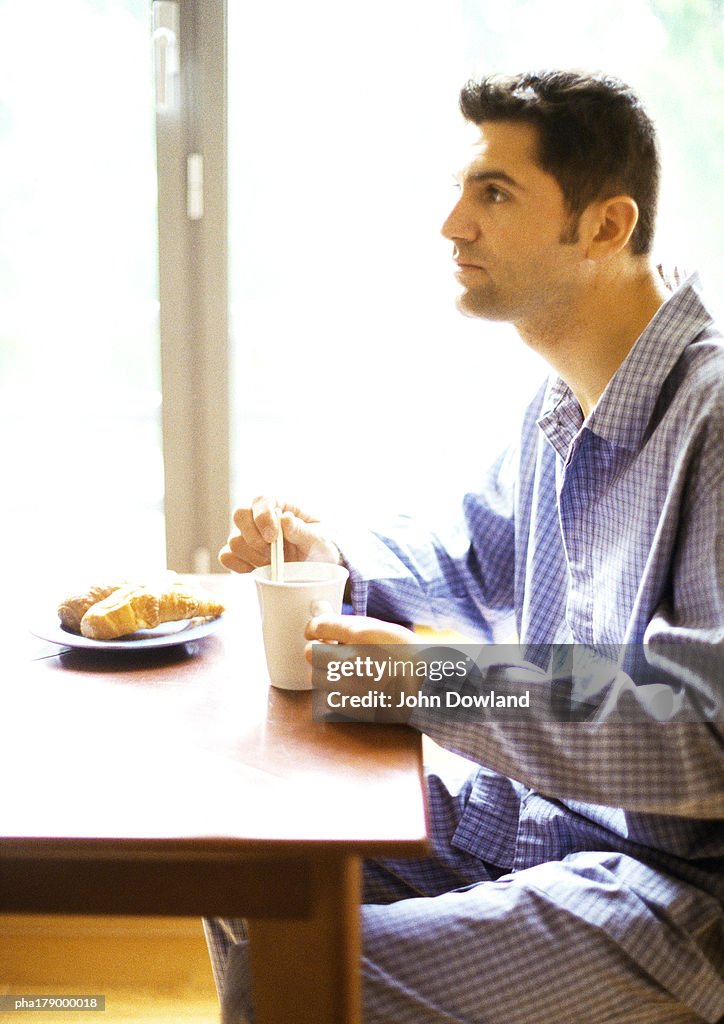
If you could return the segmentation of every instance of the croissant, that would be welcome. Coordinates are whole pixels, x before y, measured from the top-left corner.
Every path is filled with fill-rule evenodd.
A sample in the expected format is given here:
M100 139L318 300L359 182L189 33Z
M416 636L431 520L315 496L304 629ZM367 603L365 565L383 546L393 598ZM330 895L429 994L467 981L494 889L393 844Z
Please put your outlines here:
M214 596L197 585L180 579L171 581L165 580L158 586L131 584L121 586L87 609L80 622L80 631L84 637L100 640L111 640L134 632L139 629L154 628L162 623L200 617L207 618L217 618L223 613L224 607Z
M79 633L81 620L90 607L106 598L121 586L121 583L92 586L84 593L65 598L58 608L58 615L63 628L75 633Z

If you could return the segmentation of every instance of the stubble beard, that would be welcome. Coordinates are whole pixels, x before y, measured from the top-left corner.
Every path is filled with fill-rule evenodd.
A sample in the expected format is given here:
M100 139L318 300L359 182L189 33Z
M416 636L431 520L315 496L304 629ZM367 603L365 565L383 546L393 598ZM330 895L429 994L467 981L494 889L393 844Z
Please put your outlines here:
M465 317L496 321L514 321L514 314L510 302L505 300L492 282L488 282L487 287L474 289L464 289L456 298L456 307Z
M503 266L497 267L497 278L507 286L502 287L487 274L485 280L476 286L464 287L456 298L457 309L467 317L499 322L508 322L519 328L526 322L538 326L563 322L576 292L577 284L564 273L560 273L561 261L543 257L527 266L516 269ZM563 257L572 240L569 234L559 240ZM577 221L571 226L577 230Z

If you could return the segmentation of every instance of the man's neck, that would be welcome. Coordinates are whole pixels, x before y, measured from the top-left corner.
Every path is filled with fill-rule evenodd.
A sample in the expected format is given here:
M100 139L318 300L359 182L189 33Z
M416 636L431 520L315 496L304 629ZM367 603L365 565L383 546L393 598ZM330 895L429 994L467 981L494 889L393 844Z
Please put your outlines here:
M607 385L669 293L659 273L644 260L632 260L615 272L610 268L591 277L574 305L543 323L516 325L522 339L542 356L568 385L578 401L585 418L591 412Z

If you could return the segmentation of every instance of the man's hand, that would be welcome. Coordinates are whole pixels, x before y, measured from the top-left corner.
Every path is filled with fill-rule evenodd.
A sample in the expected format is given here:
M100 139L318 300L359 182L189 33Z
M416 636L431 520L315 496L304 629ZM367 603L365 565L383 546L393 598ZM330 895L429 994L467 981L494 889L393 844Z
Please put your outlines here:
M226 568L239 573L247 573L260 566L270 563L270 546L281 528L284 538L285 561L311 561L339 563L341 559L340 552L319 521L295 505L271 497L261 496L254 499L250 507L237 508L233 515L234 529L219 554L219 561Z
M421 682L413 667L415 659L406 657L404 652L419 641L416 634L402 626L369 617L344 615L321 615L309 620L305 633L308 643L305 652L307 661L321 672L316 688L327 693L326 699L329 703L329 686L334 690L336 702L343 693L345 700L356 700L356 704L344 705L347 715L355 721L407 723L411 714L406 699L418 694ZM325 660L333 656L336 644L348 660L350 656L350 646L367 663L371 661L375 665L373 678L360 670L350 676L345 673L343 683L333 681L327 672L330 667L339 667L340 662ZM329 645L320 649L324 654L318 665L314 665L314 650L319 649L319 642ZM339 709L340 703L328 706Z
M320 641L326 643L339 643L345 645L368 645L413 644L419 643L419 638L414 632L400 625L387 622L370 617L350 615L320 615L310 620L306 627L305 636L310 641ZM313 644L308 643L306 650L307 661L312 662Z

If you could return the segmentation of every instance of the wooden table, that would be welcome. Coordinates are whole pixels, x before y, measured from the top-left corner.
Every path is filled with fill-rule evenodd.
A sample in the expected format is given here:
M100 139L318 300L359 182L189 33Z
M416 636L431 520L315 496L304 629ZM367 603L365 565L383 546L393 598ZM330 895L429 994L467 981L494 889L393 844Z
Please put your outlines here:
M65 650L39 642L32 661L15 658L4 650L0 698L0 780L0 912L236 916L249 918L254 995L259 1024L349 1024L359 1021L359 913L361 857L372 855L420 855L427 849L419 735L403 727L313 722L310 693L281 691L268 687L254 588L249 577L207 576L203 580L223 596L228 608L215 634L174 648L124 653Z

